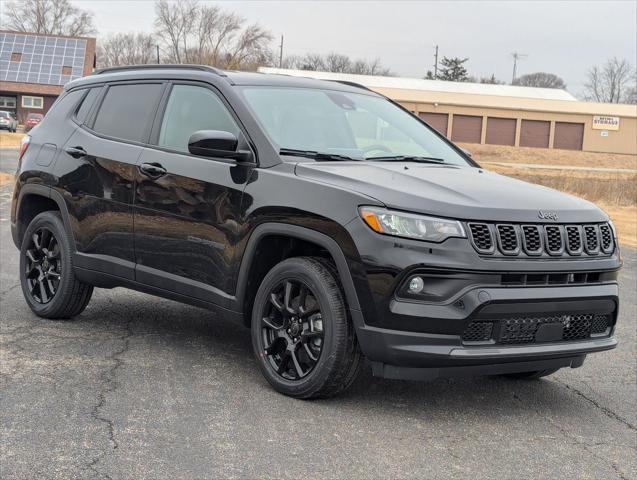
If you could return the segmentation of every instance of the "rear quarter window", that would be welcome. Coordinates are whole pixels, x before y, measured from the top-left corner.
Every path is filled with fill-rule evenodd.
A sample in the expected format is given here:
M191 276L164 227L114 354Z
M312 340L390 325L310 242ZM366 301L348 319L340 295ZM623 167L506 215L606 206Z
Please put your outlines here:
M149 132L159 98L163 90L163 84L132 84L130 85L114 85L109 88L96 115L93 129L96 133L115 138L137 142L144 142Z
M76 111L75 118L78 123L81 124L87 119L88 114L89 114L94 103L101 90L101 86L97 88L91 88L86 95L82 101L79 107Z

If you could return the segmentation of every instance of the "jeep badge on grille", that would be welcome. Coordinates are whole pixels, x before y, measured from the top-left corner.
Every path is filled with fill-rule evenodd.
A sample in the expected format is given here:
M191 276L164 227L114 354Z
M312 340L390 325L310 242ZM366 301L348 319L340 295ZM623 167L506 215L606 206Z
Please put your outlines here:
M539 211L538 216L541 219L551 220L556 221L558 220L558 216L557 212L543 211Z

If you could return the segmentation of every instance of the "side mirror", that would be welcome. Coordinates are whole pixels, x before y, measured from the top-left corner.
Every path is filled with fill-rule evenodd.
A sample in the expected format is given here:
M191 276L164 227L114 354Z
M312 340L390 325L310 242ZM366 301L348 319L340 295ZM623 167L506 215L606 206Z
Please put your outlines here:
M226 131L212 130L200 130L191 135L188 142L188 149L191 154L201 156L233 159L242 162L249 162L253 161L253 154L246 142L242 137L240 142L240 139L232 133Z
M472 157L472 153L468 150L464 148L460 147L460 148L465 155L471 158Z

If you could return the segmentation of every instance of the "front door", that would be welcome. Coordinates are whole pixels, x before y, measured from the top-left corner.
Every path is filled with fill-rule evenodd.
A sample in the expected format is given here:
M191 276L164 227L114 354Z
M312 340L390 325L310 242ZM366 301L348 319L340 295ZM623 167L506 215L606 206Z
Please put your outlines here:
M191 134L199 130L220 130L239 135L240 129L237 122L227 107L214 90L205 86L190 84L174 84L166 102L161 122L155 136L156 148L146 148L139 159L139 169L134 206L136 266L136 278L139 282L223 306L228 305L232 292L232 282L235 266L235 246L241 234L241 199L250 167L240 166L226 160L193 156L188 151L188 140Z

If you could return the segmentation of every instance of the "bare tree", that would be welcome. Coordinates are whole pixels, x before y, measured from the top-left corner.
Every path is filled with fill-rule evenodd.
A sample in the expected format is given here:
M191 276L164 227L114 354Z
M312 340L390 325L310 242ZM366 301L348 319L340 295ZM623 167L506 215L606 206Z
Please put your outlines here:
M71 4L70 0L23 0L8 2L5 7L5 14L2 23L3 28L16 31L44 34L75 36L85 36L95 32L93 21L93 13L79 8Z
M322 71L340 73L347 73L365 75L374 75L391 76L392 72L387 68L382 66L379 59L375 59L371 61L360 59L352 59L346 55L335 53L331 53L324 56L317 54L308 54L301 56L294 55L285 57L282 64L283 68L311 71Z
M100 40L98 47L97 59L100 67L105 67L123 65L131 65L152 63L156 62L156 43L152 34L142 33L119 33Z
M532 87L566 89L566 84L562 79L555 74L542 72L537 72L520 76L513 81L513 85Z
M175 63L200 63L230 69L244 69L253 70L269 61L271 57L270 44L273 36L258 24L247 25L244 18L231 12L225 11L216 5L202 5L196 0L184 0L174 3L167 0L158 0L155 5L156 16L155 20L156 36L164 47L166 60Z
M636 79L635 71L627 60L614 57L606 62L603 66L594 66L588 71L587 80L585 86L585 96L587 100L608 103L631 103L631 98L635 89Z

